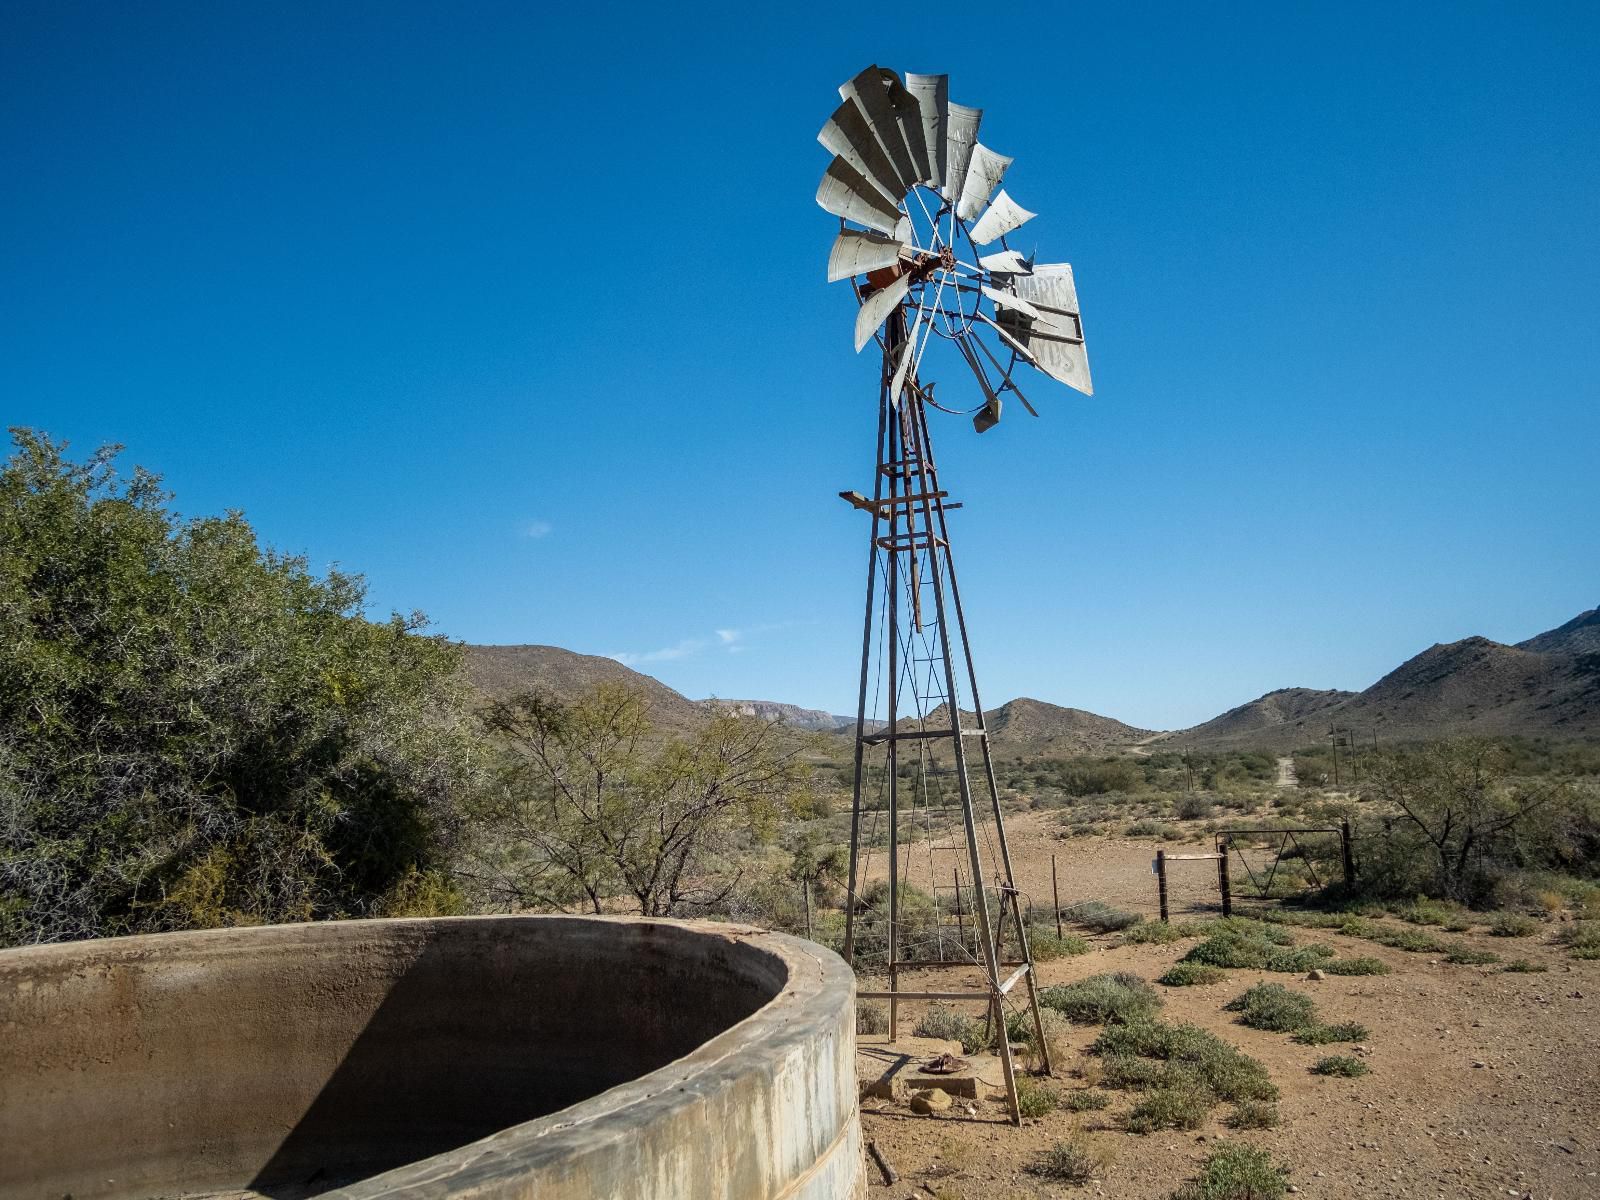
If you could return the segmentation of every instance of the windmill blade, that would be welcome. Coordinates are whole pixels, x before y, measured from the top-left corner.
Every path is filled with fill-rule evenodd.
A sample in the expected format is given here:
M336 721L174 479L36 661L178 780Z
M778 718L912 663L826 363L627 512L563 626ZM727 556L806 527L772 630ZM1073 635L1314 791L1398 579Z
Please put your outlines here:
M1012 349L1025 361L1038 368L1037 360L1030 349L1002 324L980 311L976 313L977 319L991 327L1006 343Z
M898 407L902 390L910 368L916 355L917 339L923 320L923 310L919 306L908 337L904 343L900 359L891 382L890 395L891 406Z
M823 146L842 158L875 186L882 196L892 204L897 204L904 191L899 185L898 174L873 133L866 116L854 99L847 98L840 104L818 134L818 140Z
M934 187L941 187L946 175L947 148L946 140L948 116L947 75L925 75L906 73L904 85L919 105L923 126L923 133L929 170L922 181Z
M868 125L893 166L898 182L897 199L909 191L915 181L916 175L883 78L884 70L873 64L838 89L842 98L855 101L865 115Z
M1009 249L979 258L979 266L990 273L1011 275L1031 273L1032 262L1024 258L1019 252Z
M969 230L970 239L977 245L987 244L1011 232L1037 215L1016 204L1002 188L982 217Z
M930 157L926 141L920 104L895 74L885 71L884 82L902 139L906 147L915 176L913 184L927 179L931 173Z
M906 295L910 285L909 276L901 275L891 283L869 295L863 302L856 318L854 345L857 353L870 341L889 315Z
M985 285L980 285L981 292L999 307L1012 309L1037 321L1043 318L1041 311L1028 301L1015 294Z
M1032 353L1040 370L1089 396L1093 392L1071 264L1038 264L1030 275L1015 279L1017 294L1035 306L1042 314L1037 320L1018 315L1027 325L1019 332L1010 319L1011 314L1003 314L1000 324L1010 326Z
M1037 419L1039 415L1011 376L1010 369L1002 364L994 353L982 339L974 337L971 339L989 360L1001 377L1002 383L999 392L1009 391L1014 394L1029 414Z
M892 204L863 176L841 157L836 156L831 162L819 186L817 202L823 209L835 215L889 235L895 234L902 218L900 211Z
M896 265L900 260L902 253L910 250L907 244L894 238L863 231L844 229L837 237L829 256L827 281L833 282L863 274L877 269Z
M949 103L947 107L946 138L947 157L943 193L946 200L954 203L961 195L982 116L981 109Z
M964 221L971 221L982 211L1013 159L996 153L980 143L975 142L956 207L957 216Z

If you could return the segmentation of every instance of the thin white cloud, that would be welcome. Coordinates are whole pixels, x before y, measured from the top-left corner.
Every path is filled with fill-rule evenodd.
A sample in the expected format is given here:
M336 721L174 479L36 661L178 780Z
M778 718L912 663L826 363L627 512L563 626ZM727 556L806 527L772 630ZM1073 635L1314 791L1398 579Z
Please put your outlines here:
M710 635L685 638L670 646L642 652L621 652L607 655L612 659L628 666L681 660L695 656L711 648L720 649L730 654L739 654L749 649L748 635L805 625L816 624L814 620L762 624L744 629L730 628L716 628Z
M742 640L743 635L741 631L734 629L717 629L715 633L721 645L732 646Z
M530 539L541 539L552 533L553 527L549 521L535 520L525 526L523 532L524 536Z
M707 644L706 640L701 638L688 638L670 646L643 652L622 652L609 655L612 659L627 666L679 660L693 656L703 650Z

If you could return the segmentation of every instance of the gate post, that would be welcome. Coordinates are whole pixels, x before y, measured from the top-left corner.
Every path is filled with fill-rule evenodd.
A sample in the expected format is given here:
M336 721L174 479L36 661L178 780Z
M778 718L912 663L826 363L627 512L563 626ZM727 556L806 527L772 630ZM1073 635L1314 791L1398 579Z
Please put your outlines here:
M1349 818L1343 817L1340 825L1342 859L1344 882L1347 888L1352 888L1356 880L1356 869L1353 853L1351 829Z
M1218 880L1223 916L1228 918L1232 913L1229 855L1230 839L1222 837L1217 840L1218 860Z
M1169 918L1168 905L1168 891L1166 861L1166 854L1163 848L1156 851L1156 865L1158 877L1158 887L1160 918L1162 922L1168 922Z

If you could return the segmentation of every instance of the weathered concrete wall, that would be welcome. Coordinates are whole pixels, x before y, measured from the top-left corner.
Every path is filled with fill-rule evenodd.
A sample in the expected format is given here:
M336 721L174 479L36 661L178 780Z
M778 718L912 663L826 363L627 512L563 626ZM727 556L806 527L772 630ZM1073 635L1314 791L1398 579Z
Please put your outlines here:
M330 1192L344 1200L384 1197L659 1198L855 1197L864 1193L855 1095L853 978L837 956L799 939L708 923L569 917L488 917L327 923L118 939L0 952L0 1199L87 1200L249 1189L282 1199Z

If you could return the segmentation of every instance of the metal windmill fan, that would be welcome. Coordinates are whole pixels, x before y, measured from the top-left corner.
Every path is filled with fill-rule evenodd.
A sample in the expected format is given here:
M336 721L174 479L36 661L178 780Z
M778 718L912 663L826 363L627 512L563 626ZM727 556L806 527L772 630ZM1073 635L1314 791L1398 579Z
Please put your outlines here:
M919 383L925 356L931 345L948 343L975 377L982 401L974 411L974 427L981 433L998 423L1007 394L1038 415L1016 382L1020 362L1088 395L1092 388L1071 265L1037 264L1009 245L1007 237L1036 215L1017 204L999 184L1014 160L977 141L983 110L948 102L946 75L904 75L872 65L839 89L842 101L819 133L819 141L834 154L816 195L821 207L840 218L841 229L829 257L828 280L851 279L860 301L853 338L858 352L875 340L892 361L891 400L896 404L907 386L918 387L930 405L952 411L932 399L932 385ZM891 317L899 308L905 316L903 337Z

